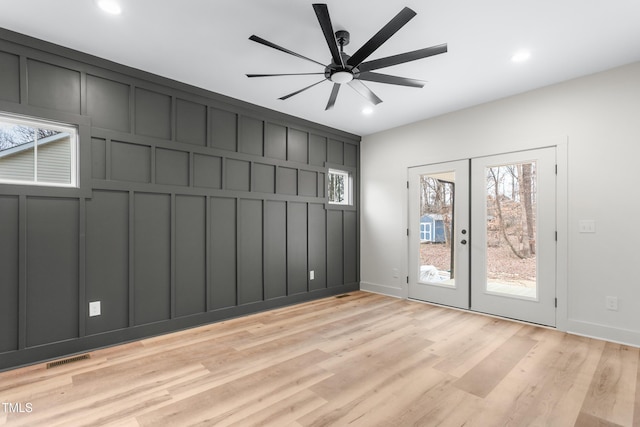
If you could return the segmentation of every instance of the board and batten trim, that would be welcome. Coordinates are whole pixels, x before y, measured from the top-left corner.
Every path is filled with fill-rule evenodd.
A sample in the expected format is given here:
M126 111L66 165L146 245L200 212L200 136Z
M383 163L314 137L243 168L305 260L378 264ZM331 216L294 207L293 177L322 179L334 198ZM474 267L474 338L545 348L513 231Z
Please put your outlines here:
M76 125L79 131L79 189L20 185L0 185L0 200L17 220L17 238L15 245L18 262L16 283L2 283L18 295L17 314L7 327L18 332L0 338L0 366L2 370L318 298L359 289L359 199L349 210L327 205L325 184L328 160L352 171L359 183L359 149L361 137L230 98L0 28L0 59L20 64L4 78L0 94L0 111ZM47 231L50 216L62 227L51 232L62 237L63 264L53 266L46 256L50 251L33 245L50 244L50 238L28 233L35 230ZM40 288L52 287L47 303L59 308L48 314L31 310L44 304L43 297L30 286L35 279ZM266 264L286 274L284 286L267 289ZM273 222L275 228L266 230L267 210L270 205L284 206L286 219ZM182 233L205 232L203 248L188 248ZM265 257L267 239L284 244L284 257ZM88 301L101 301L102 316L88 317ZM99 279L102 270L114 262L118 269L109 278ZM259 255L260 272L247 275L255 257ZM185 266L202 264L202 274L191 273ZM204 301L182 294L202 290ZM71 85L69 91L52 90L57 84ZM309 268L316 269L315 281L309 280ZM198 210L184 217L187 207ZM163 260L148 256L156 252ZM291 233L301 233L301 242Z

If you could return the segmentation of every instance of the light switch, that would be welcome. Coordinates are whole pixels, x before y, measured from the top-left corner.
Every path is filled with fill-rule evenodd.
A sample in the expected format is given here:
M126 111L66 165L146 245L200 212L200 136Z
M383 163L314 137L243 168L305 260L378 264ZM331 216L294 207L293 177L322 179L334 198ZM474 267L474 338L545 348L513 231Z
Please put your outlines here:
M311 270L310 273L310 280L314 280L315 275L314 270Z

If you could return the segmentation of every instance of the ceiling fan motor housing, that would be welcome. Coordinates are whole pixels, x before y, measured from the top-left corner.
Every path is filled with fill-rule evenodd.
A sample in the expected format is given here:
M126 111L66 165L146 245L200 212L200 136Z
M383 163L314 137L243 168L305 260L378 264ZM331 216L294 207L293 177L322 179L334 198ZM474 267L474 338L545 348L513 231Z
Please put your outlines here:
M336 64L333 60L325 69L325 78L335 83L342 84L347 83L360 75L359 74L358 69L347 64L350 56L343 52L344 46L348 45L350 40L350 33L345 30L339 30L335 32L336 41L340 49L340 53L342 60L342 64Z

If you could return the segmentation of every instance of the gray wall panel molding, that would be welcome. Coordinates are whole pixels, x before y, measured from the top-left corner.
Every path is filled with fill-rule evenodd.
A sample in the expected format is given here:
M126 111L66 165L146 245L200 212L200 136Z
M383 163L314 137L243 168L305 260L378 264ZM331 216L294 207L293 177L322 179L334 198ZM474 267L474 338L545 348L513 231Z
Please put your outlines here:
M357 211L346 211L343 213L344 217L343 224L344 258L344 276L343 283L350 283L358 281L358 259L357 255L358 237L358 232Z
M18 278L19 284L18 307L18 350L24 350L27 346L27 272L28 268L27 261L27 195L19 195L18 200L19 205L18 210L19 221L18 222L19 231L18 238Z
M265 157L274 159L287 160L287 130L286 126L270 122L265 123L264 152Z
M5 52L0 51L0 99L3 100L18 103L20 102L20 56Z
M287 224L288 219L287 212L287 202L283 201L267 201L264 206L264 299L271 299L281 297L287 295Z
M190 157L188 152L177 150L156 148L156 167L155 174L156 178L155 183L161 185L163 184L179 186L189 186L190 164Z
M344 166L357 167L358 151L358 146L356 145L345 142L344 147Z
M237 239L238 235L237 206L237 199L226 197L210 197L210 204L211 232L209 236L210 244L210 263L211 267L210 296L209 305L211 309L219 309L238 305L237 294L237 257Z
M26 264L27 268L26 299L27 328L26 345L30 347L76 338L79 334L78 312L79 296L79 199L28 197L26 203Z
M19 275L19 254L17 250L19 246L19 198L15 196L0 196L0 270L2 277L0 288L0 331L0 353L18 349L18 343Z
M196 145L205 146L207 141L207 106L203 104L193 102L193 101L178 98L174 104L176 109L175 119L176 123L175 127L177 141Z
M87 247L86 242L86 216L87 210L86 208L87 198L79 198L79 215L78 219L79 223L78 262L78 302L78 336L82 337L86 336L87 325L85 321L87 314L87 307L84 302L87 301L86 284Z
M93 179L93 189L101 190L124 191L132 190L138 192L156 193L160 194L173 193L185 195L225 197L239 197L258 200L280 200L285 201L294 200L298 202L316 203L325 201L323 198L317 197L294 196L282 194L270 194L257 191L249 191L229 190L200 187L188 187L164 185L153 185L142 183L97 180ZM329 205L332 209L337 205ZM346 207L350 209L354 207Z
M83 352L89 349L96 349L175 331L196 327L202 325L239 317L254 313L345 293L358 290L358 283L353 283L337 288L321 289L306 293L283 297L241 306L228 307L200 314L172 319L168 321L136 326L120 330L97 334L70 341L5 353L0 355L0 371L8 370L14 368Z
M295 128L288 128L287 133L287 160L304 164L309 164L309 133Z
M343 212L336 210L326 210L327 220L327 283L328 287L342 286L344 282L344 237Z
M98 128L93 128L91 132L91 137L102 139L112 139L116 141L147 146L185 151L191 152L195 154L202 154L214 156L232 158L238 160L253 161L272 164L277 166L290 167L297 167L302 169L325 173L324 160L321 165L309 164L301 164L293 163L289 161L237 152L211 147L202 147L189 144L138 135L134 135ZM343 170L345 166L339 165Z
M324 166L327 160L327 137L318 135L312 133L309 137L309 164L314 165L320 166Z
M318 188L317 193L317 197L318 197L325 200L326 203L327 184L326 179L326 173L318 173L317 182Z
M38 107L59 110L75 114L80 114L81 110L81 73L75 70L28 58L27 63L28 86L27 93L28 104Z
M136 193L134 199L134 226L132 231L134 236L133 260L134 278L134 321L136 325L166 320L170 319L171 309L171 196L167 194Z
M238 135L240 131L239 114L219 108L214 108L210 107L208 110L208 121L209 125L208 146L228 152L238 152Z
M129 193L124 191L119 192L109 191L94 191L91 199L86 202L86 294L86 302L95 301L100 301L103 309L101 316L86 318L86 334L92 334L125 328L129 325Z
M327 288L326 253L327 244L326 211L324 205L315 203L308 203L308 267L309 271L314 271L314 280L309 279L309 287L310 291Z
M176 195L175 200L175 215L174 220L175 226L175 272L175 296L174 300L175 310L175 316L183 316L206 312L206 226L206 197Z
M135 124L134 129L136 134L168 140L172 140L172 127L173 97L160 91L154 91L139 87L136 87L134 91L135 97Z
M275 193L276 177L276 166L271 164L259 163L252 163L252 169L254 172L252 176L253 181L252 188L254 192L274 194Z
M318 197L318 173L313 171L299 170L298 173L298 183L299 195L303 196L312 197Z
M291 123L296 123L296 128L307 131L315 130L324 134L328 134L338 139L347 139L359 142L361 138L360 136L341 131L261 107L260 107L200 88L172 80L119 64L91 55L60 46L52 43L0 28L0 49L6 52L24 55L46 61L52 61L61 66L69 61L74 61L74 68L93 73L96 68L106 70L145 82L151 89L158 86L165 87L169 86L176 90L209 99L212 106L230 110L235 109L239 113L245 113L268 119L274 122Z
M227 190L231 190L247 192L251 191L251 162L229 158L226 158L223 166L225 182L224 188Z
M359 137L144 72L0 29L0 74L7 74L0 84L0 111L78 125L80 137L80 189L35 186L0 185L0 210L7 223L0 226L0 252L11 250L17 257L15 270L17 283L7 298L9 322L0 331L0 370L63 355L357 289L359 257L358 199L352 208L326 206L326 172L332 164L359 177ZM60 305L65 312L38 313L42 298L61 298L51 290L67 297ZM46 260L55 241L69 252L54 265ZM88 302L101 301L102 315L88 317ZM45 286L44 276L55 285L53 290ZM60 89L63 85L73 88L69 93Z
M245 116L240 116L239 121L239 133L238 138L239 142L238 151L249 154L261 157L264 155L265 129L265 125L263 120L253 118Z
M15 103L0 100L0 111L20 115L36 117L41 119L70 124L91 127L91 121L90 117L59 110L50 109L41 107Z
M344 142L339 140L329 139L327 143L327 162L339 165L345 165L344 156Z
M238 201L238 242L237 246L238 260L238 304L242 305L262 301L264 297L263 251L263 216L264 202L260 200L243 199Z
M92 169L92 179L99 179L104 180L108 178L106 173L107 167L106 158L106 151L107 141L104 139L96 138L92 138L91 143Z
M287 261L288 293L289 295L308 292L308 247L307 243L308 233L308 208L306 203L288 202L287 223Z
M130 107L131 86L117 81L89 74L86 76L87 84L86 102L87 104L87 114L92 117L92 126L115 130L126 133L130 133L131 129L130 116Z
M201 154L194 154L192 151L191 172L193 178L191 182L191 187L201 187L213 189L222 189L222 172L223 158L218 156L212 156Z
M113 180L133 182L151 183L153 174L152 171L152 147L143 145L133 144L117 141L111 141L111 176Z
M278 194L282 194L294 196L298 195L298 170L294 168L286 167L278 167L276 173L276 191Z

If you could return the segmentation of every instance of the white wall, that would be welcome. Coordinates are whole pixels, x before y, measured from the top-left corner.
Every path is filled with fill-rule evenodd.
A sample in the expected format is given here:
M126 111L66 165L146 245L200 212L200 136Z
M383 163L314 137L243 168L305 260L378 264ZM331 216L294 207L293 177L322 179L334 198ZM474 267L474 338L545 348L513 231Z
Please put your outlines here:
M407 274L407 167L544 146L560 142L565 143L568 168L564 176L567 195L566 276L557 285L560 305L558 324L560 329L640 346L640 229L637 225L640 218L640 62L629 65L372 135L364 137L361 146L361 289L403 297L407 296L407 286L404 279ZM579 219L596 220L596 234L578 234ZM607 295L619 297L619 311L609 311L604 307ZM399 270L399 277L393 277L394 268Z

